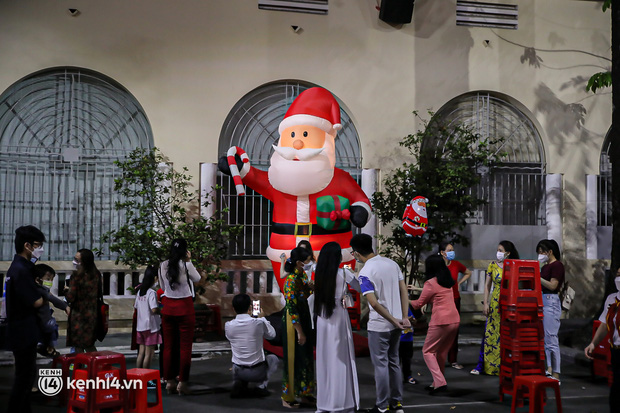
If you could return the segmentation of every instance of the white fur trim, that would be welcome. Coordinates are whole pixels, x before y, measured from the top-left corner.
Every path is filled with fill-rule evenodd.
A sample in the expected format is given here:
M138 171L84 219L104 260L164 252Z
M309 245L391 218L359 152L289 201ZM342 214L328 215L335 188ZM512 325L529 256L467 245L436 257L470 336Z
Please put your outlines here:
M362 206L368 212L368 216L366 224L370 219L372 213L369 205L363 202L359 201L354 203L350 206Z
M279 126L279 130L280 136L284 130L292 126L303 125L315 126L328 133L335 135L335 130L337 130L343 126L339 124L332 125L328 120L311 115L301 114L296 115L292 115L288 117L283 119ZM335 127L339 125L339 128Z
M244 163L242 168L239 172L239 176L243 179L249 172L251 168L250 162L245 162L247 163Z

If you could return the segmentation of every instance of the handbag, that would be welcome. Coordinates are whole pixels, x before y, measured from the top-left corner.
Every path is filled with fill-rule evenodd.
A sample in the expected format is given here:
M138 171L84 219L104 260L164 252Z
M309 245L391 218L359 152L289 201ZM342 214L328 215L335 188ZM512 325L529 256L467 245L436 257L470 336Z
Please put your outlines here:
M98 341L102 342L107 334L109 327L109 305L104 302L103 297L103 293L101 283L99 282L98 294L97 303L97 316L96 333L96 337Z
M348 285L345 281L344 286L343 294L341 300L342 305L345 309L354 307L355 303L355 301L348 287Z

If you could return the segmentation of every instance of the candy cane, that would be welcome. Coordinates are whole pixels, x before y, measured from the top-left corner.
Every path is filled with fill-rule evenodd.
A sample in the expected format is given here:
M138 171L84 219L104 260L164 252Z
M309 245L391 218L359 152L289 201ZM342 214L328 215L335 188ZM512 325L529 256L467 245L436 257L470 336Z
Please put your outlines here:
M245 172L249 171L249 158L244 150L237 146L233 146L228 150L227 155L227 159L233 181L234 181L237 194L241 196L245 194L245 189L243 185L239 170L237 166L236 159L235 155L239 155L242 160L244 164L242 168Z

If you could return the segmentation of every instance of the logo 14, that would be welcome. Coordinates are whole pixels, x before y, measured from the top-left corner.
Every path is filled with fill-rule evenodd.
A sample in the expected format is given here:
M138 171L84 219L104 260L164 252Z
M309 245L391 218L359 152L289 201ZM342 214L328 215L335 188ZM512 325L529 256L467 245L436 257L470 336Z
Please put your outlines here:
M39 369L39 373L38 386L40 391L43 395L50 396L54 396L58 394L62 389L63 385L62 376L62 369Z

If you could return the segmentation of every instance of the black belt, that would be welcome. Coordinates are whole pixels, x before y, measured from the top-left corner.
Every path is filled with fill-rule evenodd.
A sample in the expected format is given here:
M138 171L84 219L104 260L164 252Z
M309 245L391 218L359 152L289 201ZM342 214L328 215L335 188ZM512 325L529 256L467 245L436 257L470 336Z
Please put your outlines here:
M252 369L260 367L267 364L267 362L265 361L263 361L256 364L250 366L240 365L239 365L235 363L235 365L241 368L248 369Z
M351 231L350 227L345 229L340 229L328 230L323 228L317 224L292 224L272 223L272 232L277 234L284 235L306 236L317 235L328 235L335 234L346 233Z

